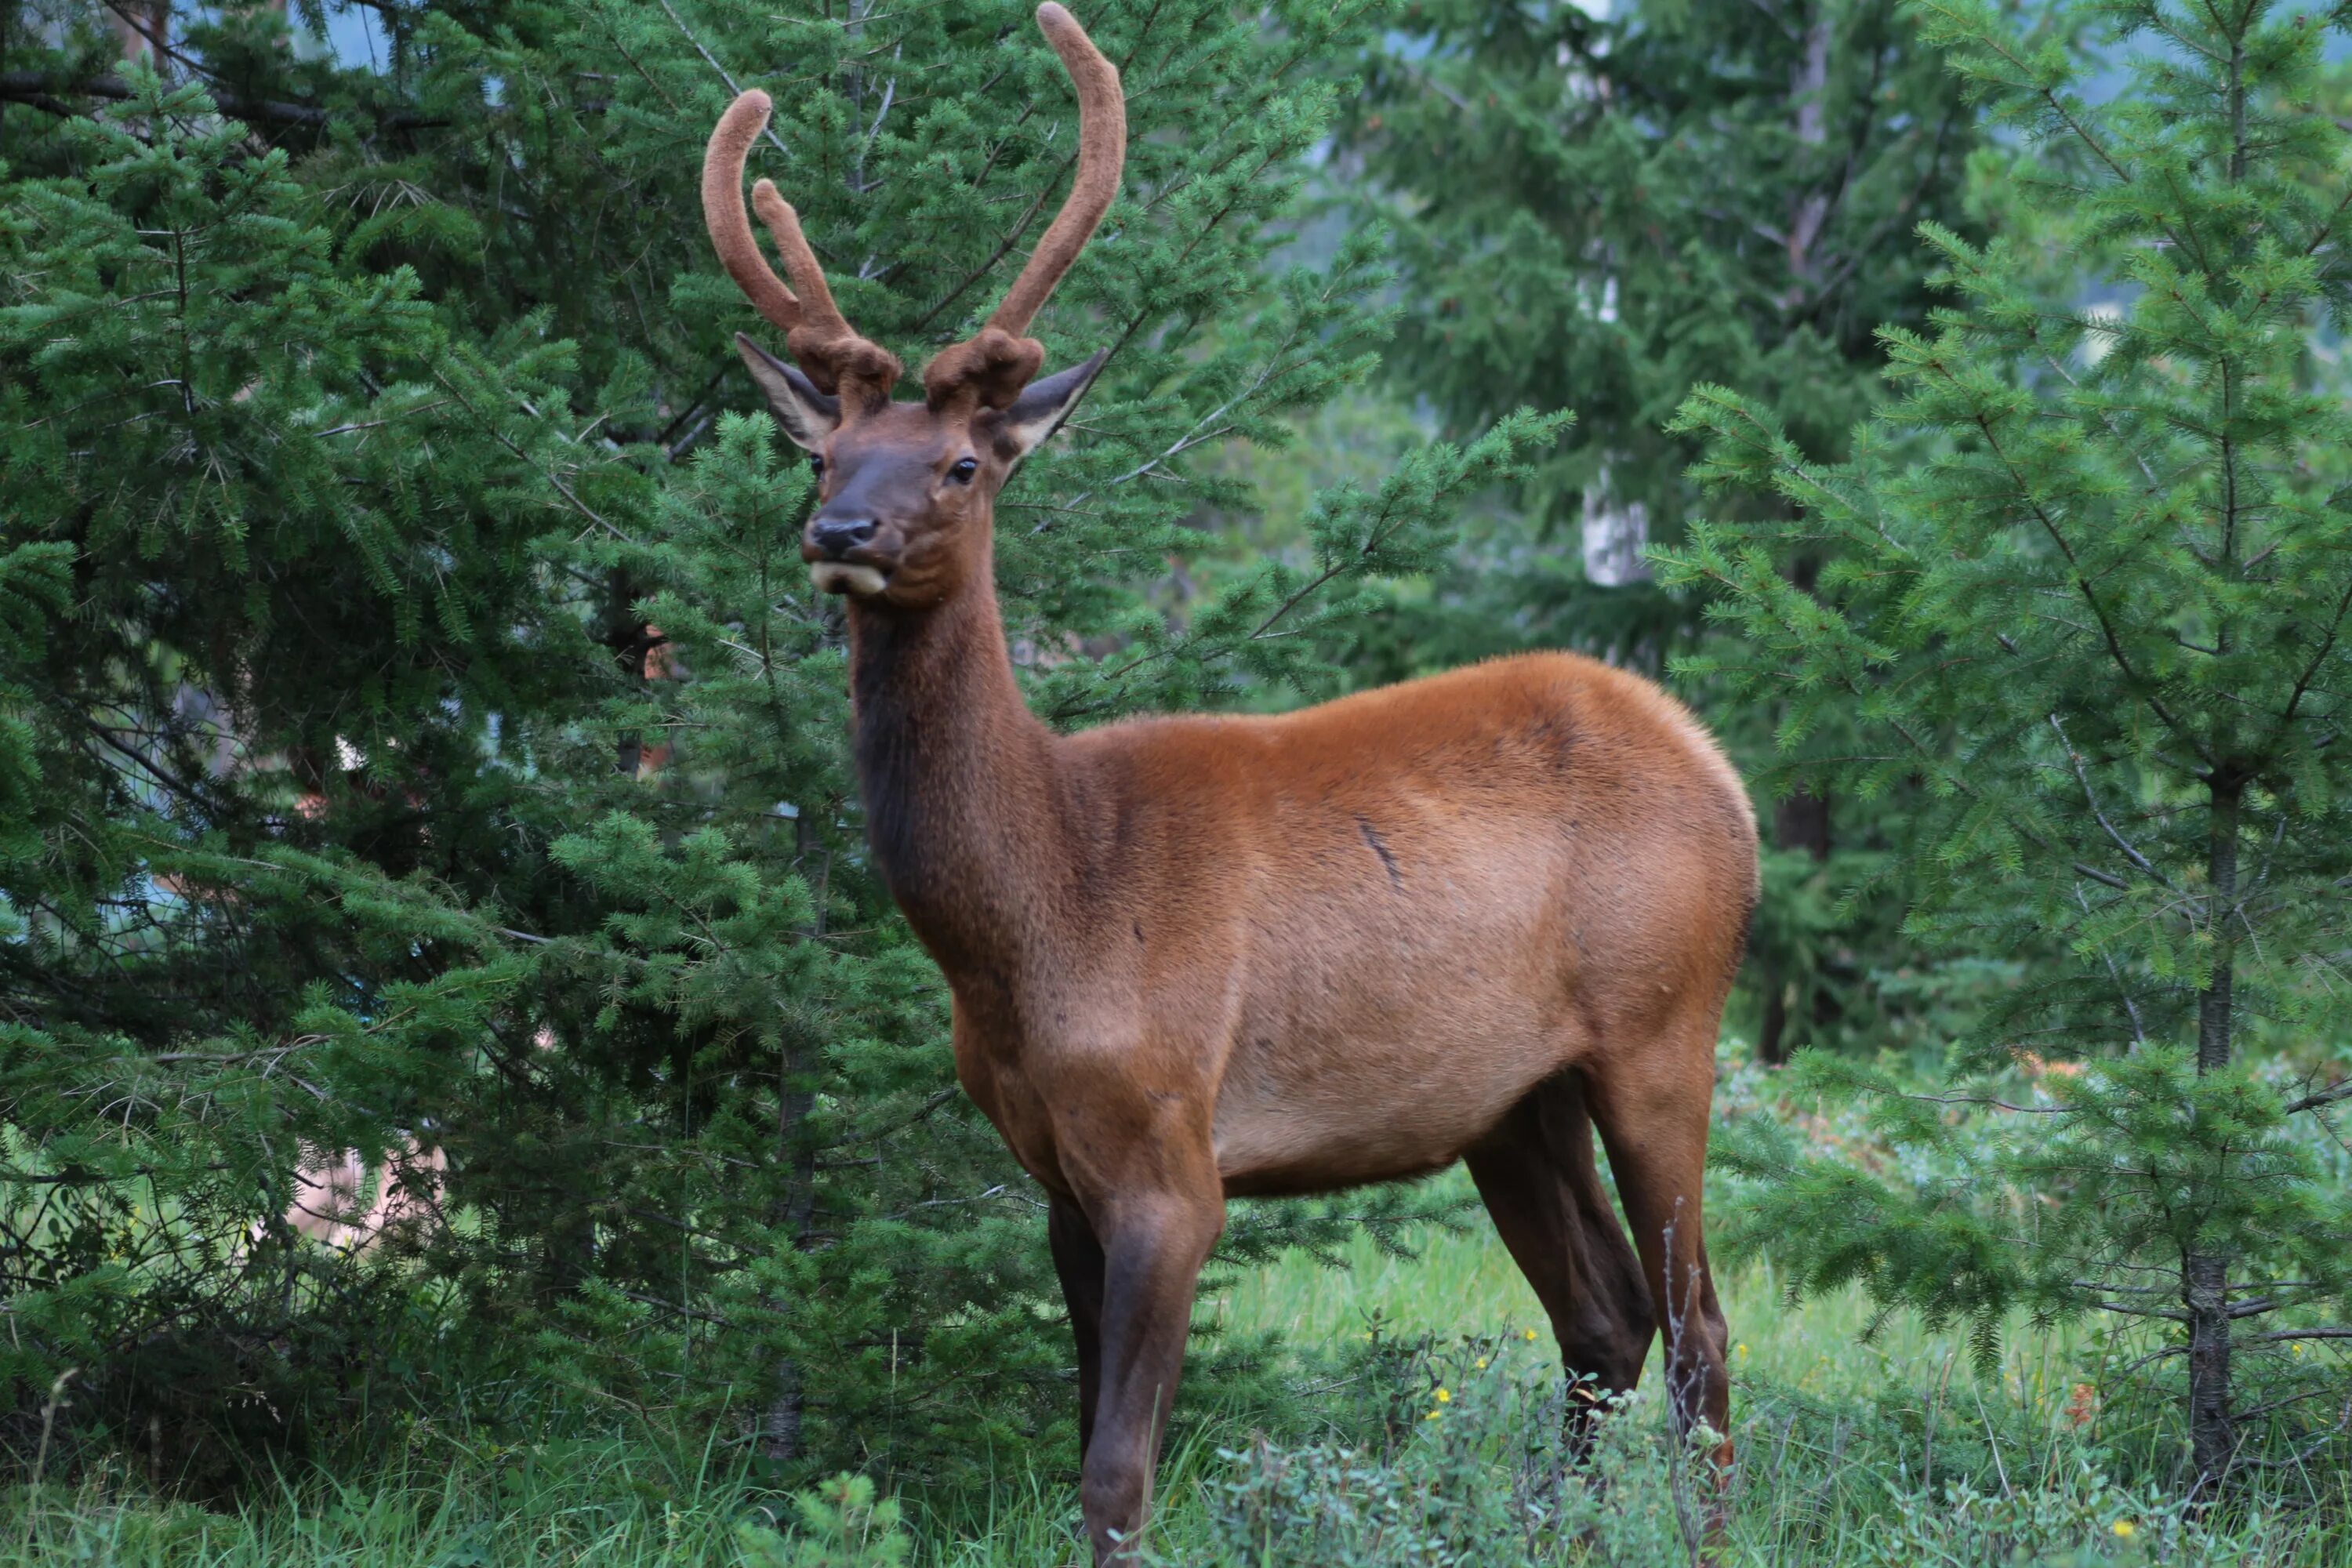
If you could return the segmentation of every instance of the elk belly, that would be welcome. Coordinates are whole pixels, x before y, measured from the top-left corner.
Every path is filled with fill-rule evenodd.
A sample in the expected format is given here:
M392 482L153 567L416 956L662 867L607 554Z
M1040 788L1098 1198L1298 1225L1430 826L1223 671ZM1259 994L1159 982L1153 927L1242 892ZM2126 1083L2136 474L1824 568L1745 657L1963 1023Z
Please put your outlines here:
M1286 821L1286 876L1256 900L1247 928L1233 1046L1223 1066L1215 1120L1219 1164L1231 1191L1299 1190L1411 1176L1446 1165L1485 1133L1535 1084L1577 1058L1589 1043L1578 999L1580 956L1562 919L1570 877L1561 837L1546 813L1456 812L1402 792L1350 792L1327 805L1318 799Z
M1216 1155L1228 1193L1237 1195L1311 1192L1421 1175L1451 1164L1538 1082L1580 1055L1583 1043L1573 1026L1545 1027L1530 1020L1520 1026L1472 1037L1436 1028L1415 1032L1411 1044L1365 1036L1238 1049L1220 1095L1215 1118ZM1301 1058L1321 1058L1325 1071L1297 1072Z

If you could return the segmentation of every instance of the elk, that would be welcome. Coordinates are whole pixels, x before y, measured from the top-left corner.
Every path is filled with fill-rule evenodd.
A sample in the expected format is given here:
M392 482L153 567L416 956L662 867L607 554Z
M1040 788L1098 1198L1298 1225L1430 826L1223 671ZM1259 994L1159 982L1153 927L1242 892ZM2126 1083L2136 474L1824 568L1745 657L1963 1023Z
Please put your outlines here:
M1202 1268L1234 1195L1305 1194L1418 1175L1465 1161L1504 1241L1545 1306L1568 1369L1601 1391L1632 1389L1663 1316L1667 1385L1681 1425L1727 1432L1727 1334L1702 1240L1701 1194L1717 1030L1759 889L1756 826L1742 781L1685 708L1639 677L1561 652L1513 657L1278 716L1146 718L1061 735L1029 712L1013 671L992 581L992 501L1024 458L1069 416L1107 355L1040 378L1045 351L1026 328L1101 221L1119 184L1127 128L1118 75L1065 8L1046 3L1036 13L1080 100L1080 145L1071 194L986 324L922 370L922 401L893 401L901 362L845 323L793 207L763 179L751 195L791 281L769 269L742 205L743 167L772 106L756 89L736 99L710 137L701 184L707 224L724 268L785 342L795 365L738 333L737 347L786 437L813 454L821 479L801 548L816 588L845 597L856 763L874 866L950 984L957 1079L1049 1198L1048 1238L1077 1345L1082 1510L1097 1563L1119 1560L1143 1522ZM1614 1215L1592 1153L1598 1128L1634 1239Z

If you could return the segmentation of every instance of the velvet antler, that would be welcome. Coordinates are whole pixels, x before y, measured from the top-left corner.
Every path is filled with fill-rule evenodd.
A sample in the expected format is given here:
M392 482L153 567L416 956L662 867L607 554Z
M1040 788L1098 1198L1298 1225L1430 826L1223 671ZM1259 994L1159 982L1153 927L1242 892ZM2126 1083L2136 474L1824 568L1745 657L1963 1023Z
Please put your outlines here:
M740 95L722 115L709 142L702 173L701 194L707 226L723 266L761 316L786 334L786 346L818 389L829 394L849 393L844 407L887 399L903 370L898 358L850 328L839 310L793 209L764 178L754 186L751 200L784 262L793 288L777 278L760 251L741 199L741 180L751 145L766 125L772 109L769 94L753 89Z
M1070 194L1002 302L978 334L937 354L921 374L929 399L935 407L968 395L991 407L1007 408L1037 373L1045 357L1043 344L1024 335L1031 321L1087 244L1118 194L1127 142L1124 100L1117 68L1099 52L1068 10L1050 0L1036 10L1038 24L1069 75L1080 103L1078 164Z

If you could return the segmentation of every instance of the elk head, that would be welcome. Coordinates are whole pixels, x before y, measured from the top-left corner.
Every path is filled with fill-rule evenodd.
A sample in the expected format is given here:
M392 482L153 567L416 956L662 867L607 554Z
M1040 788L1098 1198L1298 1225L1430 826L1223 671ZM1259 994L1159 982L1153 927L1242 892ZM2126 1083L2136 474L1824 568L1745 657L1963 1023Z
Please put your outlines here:
M819 473L818 502L803 533L802 552L818 589L848 595L869 606L919 609L939 604L988 569L994 497L1024 458L1069 416L1106 359L1108 351L1042 380L1043 344L1023 334L1098 225L1118 190L1125 148L1125 108L1118 74L1064 6L1048 2L1037 9L1038 24L1071 77L1080 102L1079 153L1072 192L1004 299L977 335L938 353L922 372L923 402L892 400L903 367L898 358L850 328L839 311L794 211L767 179L756 183L751 199L783 260L790 287L772 273L757 246L740 193L749 150L772 113L768 94L746 90L725 111L709 142L701 183L706 222L723 265L763 318L784 332L790 364L739 332L736 345L787 437L811 453Z

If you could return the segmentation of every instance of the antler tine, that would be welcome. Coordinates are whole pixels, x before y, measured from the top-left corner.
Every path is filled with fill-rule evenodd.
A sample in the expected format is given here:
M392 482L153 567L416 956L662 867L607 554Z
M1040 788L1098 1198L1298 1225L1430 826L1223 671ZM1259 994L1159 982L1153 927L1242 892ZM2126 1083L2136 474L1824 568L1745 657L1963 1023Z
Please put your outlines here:
M751 201L774 241L794 288L778 279L760 250L741 199L741 181L751 143L766 125L772 109L769 94L754 89L741 93L723 113L708 144L700 190L708 228L723 266L761 316L786 334L786 345L821 391L832 394L855 382L866 401L887 397L901 373L898 360L856 332L843 318L794 210L765 178L755 184Z
M794 288L798 290L803 321L799 330L827 340L856 337L836 306L824 276L798 221L796 210L781 196L772 182L762 178L752 186L751 205L771 235Z
M1103 57L1067 10L1049 0L1036 13L1041 29L1062 61L1080 100L1078 164L1070 194L1002 302L977 334L938 353L921 374L929 400L937 408L972 399L992 408L1008 408L1043 365L1044 346L1024 335L1031 321L1089 239L1117 195L1126 146L1125 107L1117 69Z
M708 230L723 267L764 320L788 334L801 324L804 314L800 300L774 275L759 248L742 203L741 180L751 144L767 123L772 108L768 93L754 89L740 93L722 114L708 142L701 177L701 198Z
M1035 12L1039 26L1068 73L1080 102L1080 125L1077 169L1069 196L987 325L1020 337L1088 241L1117 195L1123 167L1127 131L1123 94L1118 72L1065 6L1049 0Z

